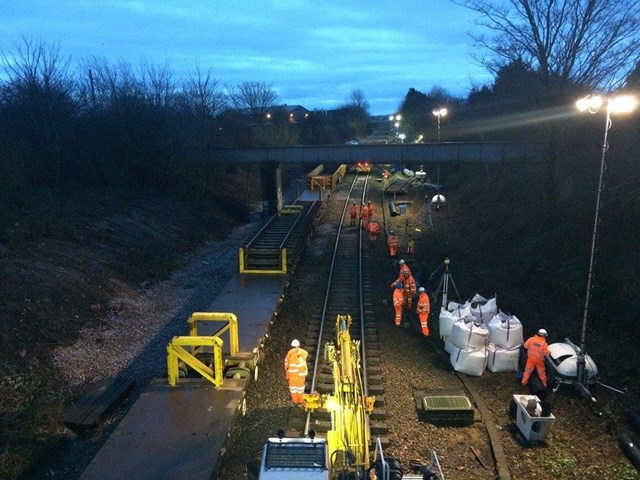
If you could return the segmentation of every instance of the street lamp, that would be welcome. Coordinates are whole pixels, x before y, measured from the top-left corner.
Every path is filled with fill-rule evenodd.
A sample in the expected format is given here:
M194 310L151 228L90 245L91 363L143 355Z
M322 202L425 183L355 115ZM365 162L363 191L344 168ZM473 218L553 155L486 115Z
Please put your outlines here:
M437 117L437 141L439 144L440 140L440 125L441 117L446 116L447 114L447 109L445 108L438 108L440 109L435 109L432 111L433 115Z
M389 121L394 122L393 124L396 129L396 137L399 137L399 131L400 121L403 117L399 114L394 114L396 115L390 115L389 117Z
M586 387L585 351L586 331L593 274L594 261L601 195L603 188L603 177L605 162L605 154L608 149L608 132L611 126L611 113L628 113L634 110L637 104L636 99L628 94L609 98L604 98L598 95L590 95L575 102L578 110L595 114L606 106L606 116L603 147L602 148L599 177L592 237L585 302L584 306L580 348L578 355L577 365L576 386L581 392L591 397Z

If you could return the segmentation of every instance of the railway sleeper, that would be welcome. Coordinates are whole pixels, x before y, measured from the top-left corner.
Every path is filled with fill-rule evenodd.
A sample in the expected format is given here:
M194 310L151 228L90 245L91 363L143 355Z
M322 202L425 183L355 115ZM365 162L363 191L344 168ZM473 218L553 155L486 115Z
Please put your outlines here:
M369 422L370 431L372 435L381 435L389 433L389 428L386 422L380 421L375 421L373 420Z
M367 380L369 387L370 391L371 390L371 386L377 386L382 384L383 380L383 376L381 375L375 375L367 374Z

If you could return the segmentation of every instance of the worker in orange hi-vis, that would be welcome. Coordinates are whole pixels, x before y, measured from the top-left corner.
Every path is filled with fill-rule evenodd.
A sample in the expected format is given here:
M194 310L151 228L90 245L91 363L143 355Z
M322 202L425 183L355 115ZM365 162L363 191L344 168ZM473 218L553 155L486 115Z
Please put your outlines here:
M350 221L350 226L355 226L357 221L358 215L358 208L355 201L350 205L349 209Z
M422 334L425 336L429 336L428 319L430 312L430 301L424 287L420 287L418 291L419 295L417 304L416 308L416 312L418 316L420 322Z
M402 322L402 314L404 302L403 288L403 284L398 282L394 290L393 295L393 302L395 313L395 317L394 321L396 326L400 326Z
M373 218L373 206L371 201L368 201L367 207L367 211L368 217L369 222L371 222Z
M537 370L538 376L545 388L547 385L546 371L545 369L544 358L549 355L549 349L546 341L547 333L546 329L539 329L537 333L526 341L523 346L527 351L527 360L523 377L521 381L522 385L527 385L530 377L533 372L534 368Z
M361 211L362 227L367 231L368 227L370 219L368 211L369 211L369 207L363 203L361 207Z
M406 263L404 259L400 259L398 263L399 265L399 273L397 279L392 282L391 287L395 287L395 283L401 282L402 283L404 281L405 277L405 273L406 273L412 277L412 273L410 269Z
M403 274L403 278L402 282L404 286L404 291L405 305L406 310L411 309L412 303L413 298L417 292L417 286L414 278L409 272L405 271Z
M377 237L379 232L379 224L373 219L369 222L368 228L369 238L372 243L374 243L377 241Z
M387 239L387 244L389 249L389 253L391 257L396 257L399 242L398 238L393 230L390 230Z
M284 364L285 368L285 375L288 382L291 399L294 404L303 405L303 395L305 388L305 382L308 371L306 360L309 353L300 347L300 342L295 338L291 343L291 348L286 355Z

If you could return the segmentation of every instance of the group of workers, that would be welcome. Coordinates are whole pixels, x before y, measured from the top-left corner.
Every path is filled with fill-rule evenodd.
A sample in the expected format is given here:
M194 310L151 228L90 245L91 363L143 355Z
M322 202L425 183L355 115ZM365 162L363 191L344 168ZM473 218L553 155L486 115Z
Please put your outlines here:
M368 232L369 238L372 243L376 243L379 230L379 224L373 217L373 206L371 201L358 207L355 201L349 207L350 225L351 227L356 226L358 219L362 220L362 228Z
M414 298L417 294L416 314L420 323L421 333L425 336L429 336L428 318L430 313L430 299L424 287L417 288L415 279L404 259L399 259L399 275L390 285L394 289L392 298L395 312L394 322L396 326L401 326L403 313L411 311ZM297 405L303 406L303 399L306 377L308 373L307 360L308 352L301 347L299 340L294 339L284 361L285 375L288 384L292 402ZM544 358L550 354L546 340L547 334L546 329L540 329L537 333L526 341L523 346L527 352L527 360L521 384L526 387L534 370L545 388L547 383ZM373 218L373 207L370 200L365 206L364 202L359 209L355 201L349 206L350 226L356 226L358 219L362 220L362 228L367 229L371 241L375 243L379 230L379 225ZM389 254L393 259L397 256L399 241L394 231L390 230L387 239ZM407 246L407 252L411 254L415 251L415 241L410 237Z
M430 309L430 301L427 293L424 287L417 288L415 279L410 269L402 258L399 262L399 273L397 279L392 282L391 286L394 290L392 298L395 312L394 324L399 327L402 323L403 310L410 311L413 303L414 296L418 293L418 298L416 308L416 312L420 325L423 336L429 336L428 320Z

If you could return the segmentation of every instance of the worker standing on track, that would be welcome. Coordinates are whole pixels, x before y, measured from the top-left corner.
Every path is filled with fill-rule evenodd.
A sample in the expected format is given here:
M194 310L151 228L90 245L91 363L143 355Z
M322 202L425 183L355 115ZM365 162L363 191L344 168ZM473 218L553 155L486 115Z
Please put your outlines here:
M417 292L417 288L415 280L412 274L407 271L403 271L403 278L402 282L404 286L404 297L405 301L404 305L407 310L411 309L412 303L413 298Z
M367 208L367 212L369 224L372 221L373 217L373 206L371 201L368 201Z
M308 355L307 351L301 348L299 340L295 339L291 343L291 348L286 355L284 364L285 368L285 375L288 382L292 403L303 405L303 395L305 388L305 382L308 371L306 360Z
M361 212L362 226L366 231L368 228L369 223L370 219L369 212L369 207L363 203L361 207Z
M424 287L420 287L418 291L419 295L417 304L416 308L416 312L418 316L420 322L422 334L425 336L429 336L428 319L430 312L430 301Z
M379 230L379 225L376 221L372 219L369 224L368 227L369 238L372 244L376 243Z
M349 227L350 226L352 227L356 225L356 223L358 215L358 208L355 201L350 205L349 209L350 221Z
M389 233L387 240L387 244L389 249L389 253L391 257L395 258L397 254L398 244L399 243L398 238L393 230L390 230Z
M402 314L404 302L403 287L402 283L398 282L395 287L396 287L393 293L393 303L395 311L395 317L394 321L396 326L400 326L402 322Z
M549 355L549 349L546 341L547 333L546 329L539 329L537 333L526 341L523 346L527 351L527 360L523 377L521 382L523 386L527 385L529 379L535 368L540 379L544 387L546 388L547 382L544 358Z
M399 265L399 273L398 278L390 285L393 287L395 283L401 282L402 283L404 281L405 277L405 273L406 273L412 277L412 273L410 269L406 263L404 259L400 259L398 263Z

